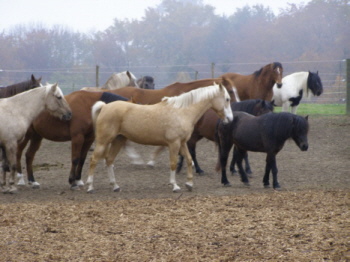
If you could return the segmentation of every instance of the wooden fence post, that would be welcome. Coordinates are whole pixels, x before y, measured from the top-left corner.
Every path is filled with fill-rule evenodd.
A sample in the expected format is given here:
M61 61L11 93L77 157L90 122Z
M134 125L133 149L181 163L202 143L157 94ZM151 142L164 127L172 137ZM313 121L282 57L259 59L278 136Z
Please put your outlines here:
M215 63L212 63L211 66L211 74L212 76L210 77L214 78L215 70Z
M346 114L349 115L350 115L350 59L346 59L346 93L347 91L346 98Z
M96 65L96 87L99 87L99 65Z

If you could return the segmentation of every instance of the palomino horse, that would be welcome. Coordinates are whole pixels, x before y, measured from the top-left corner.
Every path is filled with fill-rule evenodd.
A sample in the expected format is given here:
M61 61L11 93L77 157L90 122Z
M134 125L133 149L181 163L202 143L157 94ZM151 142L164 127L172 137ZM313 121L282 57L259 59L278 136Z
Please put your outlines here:
M42 111L47 110L52 115L58 118L66 120L70 120L72 115L70 108L62 93L61 89L56 84L52 85L48 84L48 85L29 90L9 98L0 99L0 106L1 112L0 117L0 121L7 124L0 126L0 140L6 151L6 156L10 166L10 171L11 173L8 182L4 171L3 180L1 184L2 191L6 193L12 193L17 191L16 187L14 186L16 169L16 154L18 141L24 137L31 123Z
M217 131L216 141L219 147L219 158L222 176L221 181L226 187L230 185L226 175L226 167L228 155L233 145L237 146L237 163L242 182L249 186L249 180L242 166L242 161L247 151L260 152L265 152L267 155L266 159L265 174L263 180L264 187L269 187L269 175L271 170L273 177L273 189L280 189L277 177L278 171L276 161L276 156L283 147L287 139L292 138L300 149L305 152L308 148L308 143L307 134L309 129L308 116L306 118L289 113L269 113L258 116L254 116L246 113L238 111L234 113L234 121L228 124L219 123Z
M24 139L18 144L17 159L17 169L20 179L18 184L22 185L26 184L23 178L21 163L22 152L30 140L30 144L26 153L26 164L28 183L34 188L40 187L40 184L35 180L33 172L33 162L35 154L40 147L41 142L43 138L57 142L62 142L71 141L71 168L69 178L69 182L74 189L77 186L82 186L81 175L82 169L88 152L94 140L94 135L91 116L91 108L95 102L100 101L107 103L118 100L128 100L120 96L106 92L89 92L80 90L64 96L72 110L73 117L69 122L58 119L47 112L42 112L33 122L26 134Z
M30 79L19 83L0 88L0 98L5 98L10 97L22 92L27 91L34 88L41 86L41 77L38 79L35 78L33 74L32 74Z
M219 120L218 116L214 112L213 110L208 110L199 120L194 126L194 130L190 138L187 143L188 148L193 160L196 172L196 173L201 174L204 172L200 167L197 160L196 155L196 143L204 137L211 141L215 141L215 137L216 127ZM251 99L243 101L231 103L231 108L233 112L237 111L241 111L246 112L255 116L267 113L273 111L273 106L272 102L267 101L259 99ZM183 156L180 156L177 168L177 172L180 172L183 164ZM249 158L245 158L247 169L250 170L248 159Z
M273 91L273 99L276 106L282 106L282 111L287 112L291 109L291 113L296 114L297 109L302 98L304 93L309 94L308 90L310 90L314 96L320 96L323 92L323 86L320 78L318 72L314 73L309 71L310 72L298 72L285 76L282 80L283 88L278 88L274 84Z
M276 82L278 88L282 88L282 82L283 68L280 62L275 62L270 64L266 65L259 70L249 75L243 75L236 73L227 73L222 75L221 77L226 77L230 79L233 83L237 90L240 100L255 99L262 99L267 101L271 101L273 94L273 87Z
M145 89L155 89L155 87L154 78L150 76L144 76L142 77L137 80L137 84L140 88Z
M101 89L106 91L110 90L117 89L128 86L132 86L139 87L137 83L137 79L136 78L132 73L128 71L123 71L125 72L116 73L112 74L103 86L99 87L85 87L80 90L95 91L101 91Z
M96 144L90 163L88 181L88 192L94 192L93 181L93 177L95 168L98 161L103 158L105 158L110 181L113 186L113 191L119 191L120 189L116 182L113 167L113 163L121 148L128 139L137 143L149 145L166 146L169 148L170 158L170 182L173 186L173 191L177 192L181 189L177 184L175 178L175 172L177 160L179 152L186 157L187 163L187 178L186 187L191 191L193 186L192 160L187 148L187 142L192 132L194 125L205 111L211 108L226 122L232 121L233 115L230 106L230 98L225 88L221 85L214 85L194 90L176 97L167 97L163 98L162 102L152 105L141 105L119 101L108 104L101 102L97 102L93 107L92 112L92 116L95 128Z

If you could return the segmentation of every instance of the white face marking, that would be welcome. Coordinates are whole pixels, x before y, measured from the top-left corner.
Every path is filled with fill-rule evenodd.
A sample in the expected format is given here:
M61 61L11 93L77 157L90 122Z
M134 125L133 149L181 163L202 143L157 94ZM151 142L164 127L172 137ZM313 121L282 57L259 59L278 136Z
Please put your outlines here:
M278 74L280 74L280 70L278 66L277 69L276 69Z

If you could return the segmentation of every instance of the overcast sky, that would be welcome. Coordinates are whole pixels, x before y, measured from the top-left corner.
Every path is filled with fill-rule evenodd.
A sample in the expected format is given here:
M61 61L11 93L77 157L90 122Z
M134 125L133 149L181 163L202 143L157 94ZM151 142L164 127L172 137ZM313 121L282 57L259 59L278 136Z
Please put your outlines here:
M34 25L38 23L48 27L57 24L66 26L71 29L83 32L88 32L91 30L103 30L112 25L115 17L121 20L126 19L136 19L140 20L144 15L144 10L148 7L155 7L160 4L163 0L0 0L0 31L7 30L14 26L19 24ZM267 7L268 5L277 15L281 8L286 8L288 3L301 4L306 4L311 0L203 0L204 4L209 4L216 8L215 12L220 15L224 14L229 15L235 12L236 8L240 8L246 5L251 6L257 4L261 4Z

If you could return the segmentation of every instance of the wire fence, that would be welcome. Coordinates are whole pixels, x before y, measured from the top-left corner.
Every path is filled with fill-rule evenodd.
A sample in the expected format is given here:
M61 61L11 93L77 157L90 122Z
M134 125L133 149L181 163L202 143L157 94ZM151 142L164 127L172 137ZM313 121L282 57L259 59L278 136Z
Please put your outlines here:
M131 65L119 66L113 69L99 66L98 75L96 79L96 66L88 66L73 68L22 69L11 70L0 68L0 86L4 86L24 81L28 79L32 73L37 77L42 76L43 83L48 82L52 83L58 82L65 95L86 86L96 86L97 81L101 85L105 83L110 76L114 73L129 70L138 78L147 75L151 76L155 79L156 89L162 88L176 81L183 82L206 78L217 77L226 72L234 72L247 75L259 70L263 66L272 62L230 63L216 63L198 64L176 65L155 65L149 66ZM311 97L302 99L306 103L328 103L337 104L346 102L346 60L294 61L281 61L284 68L284 76L297 72L304 71L310 71L314 72L318 71L322 81L324 89L324 93L319 97Z

